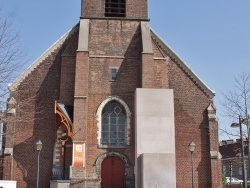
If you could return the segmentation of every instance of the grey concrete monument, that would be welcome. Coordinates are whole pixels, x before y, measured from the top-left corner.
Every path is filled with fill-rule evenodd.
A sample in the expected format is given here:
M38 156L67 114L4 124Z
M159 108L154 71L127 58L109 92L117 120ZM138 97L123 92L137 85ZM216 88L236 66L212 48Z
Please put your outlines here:
M136 91L135 115L136 119L135 138L136 136L136 162L135 166L136 186L138 188L176 188L176 174L175 151L175 140L174 117L174 105L173 90L167 89L150 89L138 88Z

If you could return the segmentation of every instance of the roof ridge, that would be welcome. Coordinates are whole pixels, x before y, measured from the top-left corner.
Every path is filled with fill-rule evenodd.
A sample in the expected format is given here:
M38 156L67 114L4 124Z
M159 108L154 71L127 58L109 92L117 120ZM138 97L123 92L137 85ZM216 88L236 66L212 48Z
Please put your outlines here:
M173 59L176 64L187 74L196 85L198 85L201 90L210 97L212 98L215 96L215 92L208 87L198 76L194 73L182 59L159 37L152 28L150 28L153 40L158 43L159 47L168 55Z
M40 56L17 78L14 82L9 84L8 87L9 87L9 91L13 91L26 79L29 74L33 71L52 53L57 49L61 47L66 40L73 34L76 32L76 27L77 29L78 24L77 24L73 27L61 37L55 42Z

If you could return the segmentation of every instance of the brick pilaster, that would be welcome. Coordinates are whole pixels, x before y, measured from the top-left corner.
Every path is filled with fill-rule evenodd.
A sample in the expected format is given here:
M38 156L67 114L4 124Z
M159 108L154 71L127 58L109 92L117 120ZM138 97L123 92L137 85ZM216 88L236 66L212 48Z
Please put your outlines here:
M86 141L86 135L87 119L87 115L88 85L88 69L89 67L88 52L77 52L76 61L76 70L75 85L74 106L74 124L73 131L74 137L72 138L76 141Z
M143 49L142 56L142 88L154 88L154 73L151 72L154 71L154 57L153 59L154 54L152 48L151 32L150 31L149 22L147 22L144 21L142 22L141 23L142 44Z
M218 130L218 122L216 114L216 110L214 106L211 103L210 105L207 109L208 113L209 126L209 130L210 148L211 168L211 188L221 188L222 186L221 160L221 156L219 152Z
M143 53L142 56L142 88L154 88L154 74L152 74L152 71L154 71L154 65L153 54L147 54Z
M75 81L74 104L74 111L73 134L73 142L77 142L86 143L87 137L87 130L88 96L88 85L89 81L88 77L89 73L89 55L88 48L89 26L89 19L81 19L80 22L79 34L78 45L78 49L76 53L76 58ZM72 170L71 179L82 179L84 176L84 167L79 167L75 168L73 165ZM83 158L84 162L86 160ZM86 156L86 153L83 154ZM74 163L74 158L73 161Z

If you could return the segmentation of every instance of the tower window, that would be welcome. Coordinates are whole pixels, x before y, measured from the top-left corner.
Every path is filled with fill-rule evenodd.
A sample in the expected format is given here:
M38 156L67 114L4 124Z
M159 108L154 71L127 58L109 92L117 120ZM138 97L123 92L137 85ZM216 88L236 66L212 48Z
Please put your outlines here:
M126 17L126 3L125 1L127 0L106 0L105 3L105 17Z

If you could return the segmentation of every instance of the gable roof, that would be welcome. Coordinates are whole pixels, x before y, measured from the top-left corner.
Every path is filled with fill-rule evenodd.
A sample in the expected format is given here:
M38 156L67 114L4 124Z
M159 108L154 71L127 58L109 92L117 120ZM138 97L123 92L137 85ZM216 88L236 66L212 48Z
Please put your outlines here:
M77 29L78 24L72 28L65 34L60 38L51 46L37 59L33 62L33 64L26 69L14 82L9 84L8 86L10 91L14 91L30 73L40 65L43 61L44 60L51 55L52 51L53 52L62 46L67 39L78 30Z
M154 42L156 42L166 55L168 55L172 61L178 65L188 76L203 92L211 98L215 97L215 92L208 87L184 62L185 61L181 60L171 48L151 29L151 36ZM43 53L39 58L34 61L35 62L11 84L9 84L9 89L10 91L14 91L31 72L42 63L44 59L45 59L53 52L57 49L61 47L66 40L70 36L77 31L77 30L79 23L70 30L65 34Z
M187 75L203 92L211 98L212 98L215 96L215 92L208 87L197 75L193 72L183 60L179 58L173 50L165 43L163 41L151 28L151 36L154 42L156 42L166 55L168 55L172 61L178 65Z
M233 143L229 142L229 143L227 142L223 145L219 146L219 150L222 156L222 159L229 159L237 157L241 157L241 145L240 140L235 141L237 142L231 142ZM248 156L248 146L246 142L245 141L244 151L244 155L247 156ZM226 141L221 141L224 142Z

